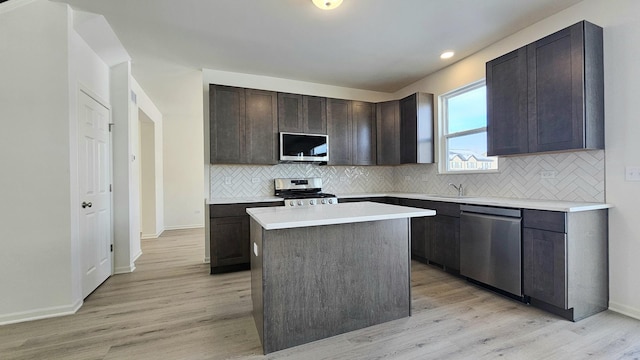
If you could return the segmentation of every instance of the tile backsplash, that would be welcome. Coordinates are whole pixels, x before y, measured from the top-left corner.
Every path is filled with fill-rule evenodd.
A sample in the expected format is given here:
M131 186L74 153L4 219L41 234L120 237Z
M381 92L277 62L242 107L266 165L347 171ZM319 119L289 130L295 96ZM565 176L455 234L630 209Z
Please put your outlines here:
M377 166L321 166L309 164L282 164L270 166L230 165L210 165L210 197L240 197L273 196L273 179L291 177L321 177L323 181L323 191L331 193L404 192L414 192L432 194L456 194L455 190L448 183L463 184L466 195L489 196L516 198L594 202L605 202L605 162L604 150L571 152L500 158L499 173L438 175L437 164L406 165L393 167Z

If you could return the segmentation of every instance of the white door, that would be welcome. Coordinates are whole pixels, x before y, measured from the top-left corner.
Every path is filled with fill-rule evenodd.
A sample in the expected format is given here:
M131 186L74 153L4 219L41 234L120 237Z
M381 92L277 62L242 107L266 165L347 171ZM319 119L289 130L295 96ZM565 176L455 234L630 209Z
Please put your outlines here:
M79 233L81 246L82 286L83 297L87 296L92 292L112 274L111 230L110 154L109 110L83 92L80 92L79 99L78 129L79 139L78 159L79 163L79 185L80 229Z

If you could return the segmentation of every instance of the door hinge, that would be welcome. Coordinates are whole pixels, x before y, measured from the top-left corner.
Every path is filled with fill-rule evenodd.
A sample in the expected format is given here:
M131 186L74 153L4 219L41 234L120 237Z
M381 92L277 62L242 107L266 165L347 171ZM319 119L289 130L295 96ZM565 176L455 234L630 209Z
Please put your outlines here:
M113 244L110 244L110 252L113 252Z
M108 127L109 132L112 132L112 127L116 124L112 123L110 123L109 122Z
M109 187L109 192L112 192L112 184L110 184Z

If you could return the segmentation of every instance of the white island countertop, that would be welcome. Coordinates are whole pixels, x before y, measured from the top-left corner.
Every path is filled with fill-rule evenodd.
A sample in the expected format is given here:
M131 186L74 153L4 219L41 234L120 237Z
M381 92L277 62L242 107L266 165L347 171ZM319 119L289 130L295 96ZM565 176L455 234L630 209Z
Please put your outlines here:
M304 227L362 222L416 217L433 216L437 213L433 210L369 202L356 202L354 203L343 203L332 205L301 207L275 207L249 208L245 211L265 229L269 230Z

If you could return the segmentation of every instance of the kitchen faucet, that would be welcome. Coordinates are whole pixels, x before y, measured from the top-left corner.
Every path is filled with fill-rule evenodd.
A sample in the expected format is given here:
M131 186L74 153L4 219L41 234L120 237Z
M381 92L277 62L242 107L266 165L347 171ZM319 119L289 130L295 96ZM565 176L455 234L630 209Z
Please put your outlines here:
M463 186L462 184L456 185L452 183L449 183L449 185L454 187L458 192L458 196L461 197L462 197L464 193Z

